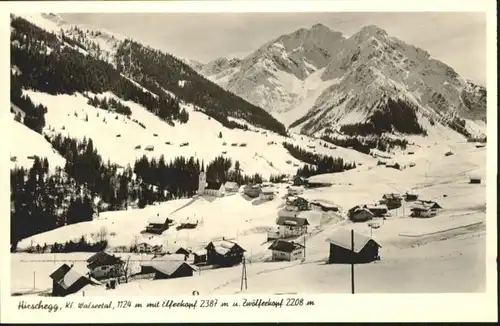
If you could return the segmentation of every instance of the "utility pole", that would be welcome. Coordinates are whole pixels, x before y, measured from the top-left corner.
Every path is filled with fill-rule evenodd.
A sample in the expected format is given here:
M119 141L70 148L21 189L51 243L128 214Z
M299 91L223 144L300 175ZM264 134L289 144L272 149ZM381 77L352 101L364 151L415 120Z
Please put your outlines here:
M352 259L351 262L351 293L353 294L355 293L354 280L354 259ZM355 230L351 229L351 248L353 256L354 256L354 231Z
M247 288L247 278L246 263L245 258L243 255L242 266L242 270L241 285L240 289L242 292L243 288L243 283L245 286L245 291Z
M306 257L306 234L304 234L303 242L304 248L304 260Z

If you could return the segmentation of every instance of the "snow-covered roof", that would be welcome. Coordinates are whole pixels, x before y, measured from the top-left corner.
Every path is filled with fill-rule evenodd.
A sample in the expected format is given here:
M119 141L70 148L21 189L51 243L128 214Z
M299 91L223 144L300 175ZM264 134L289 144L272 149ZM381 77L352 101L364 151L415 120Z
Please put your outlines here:
M304 246L300 244L295 242L291 242L283 240L277 240L267 249L273 250L290 253L298 249L304 248Z
M276 223L278 225L292 225L300 227L309 225L308 219L299 217L291 216L279 216Z
M352 250L352 246L351 231L343 228L338 228L328 237L326 241L330 243L349 250ZM354 231L354 252L359 253L366 245L371 239L380 247L381 247L375 240L371 238L358 233Z
M239 185L235 182L226 182L224 185L226 189L239 189Z
M181 266L186 265L190 268L194 270L194 268L190 265L184 261L170 260L167 260L163 261L159 261L154 263L151 267L161 273L167 275L171 275L177 271Z

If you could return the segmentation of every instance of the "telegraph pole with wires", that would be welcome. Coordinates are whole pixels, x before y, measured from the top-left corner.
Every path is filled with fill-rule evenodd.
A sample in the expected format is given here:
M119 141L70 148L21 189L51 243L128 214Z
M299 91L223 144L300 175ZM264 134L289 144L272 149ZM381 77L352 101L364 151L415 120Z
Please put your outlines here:
M247 288L247 275L246 264L246 260L244 256L243 257L242 264L242 268L241 285L240 290L243 291L243 284L245 287L245 291Z
M352 260L351 263L351 293L353 294L355 293L354 278L354 260ZM355 230L351 229L351 248L353 254L354 252L354 231Z

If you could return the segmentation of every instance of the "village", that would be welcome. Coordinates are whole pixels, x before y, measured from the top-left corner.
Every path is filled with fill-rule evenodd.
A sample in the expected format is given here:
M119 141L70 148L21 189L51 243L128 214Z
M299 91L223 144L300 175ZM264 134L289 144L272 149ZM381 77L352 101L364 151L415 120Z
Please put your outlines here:
M264 233L260 233L262 248L269 253L264 256L251 255L246 247L233 237L215 238L202 244L198 241L195 246L171 244L167 248L156 241L163 233L195 230L204 223L203 211L199 212L199 218L192 216L182 220L160 214L148 218L148 222L130 247L118 246L88 254L83 266L74 269L74 262L62 262L49 276L52 281L52 290L43 292L44 295L63 296L81 293L85 295L90 286L101 287L111 291L125 284L145 280L150 281L195 277L208 270L225 269L241 269L241 290L246 279L246 266L260 260L264 263L289 262L307 263L308 243L318 233L331 229L323 238L322 254L326 259L326 264L366 264L383 260L378 250L384 245L372 236L373 230L377 230L390 220L402 215L410 218L427 219L436 217L443 208L438 201L420 197L417 192L408 191L404 193L392 192L384 193L378 201L359 203L347 209L328 200L311 199L306 193L315 190L332 187L332 184L312 178L299 182L289 181L283 184L270 183L239 185L233 182L206 181L205 172L200 172L198 192L192 200L199 198L230 198L238 195L256 203L283 201L276 213L275 227L267 228ZM345 223L366 224L370 230L370 235L333 225L345 225ZM51 252L50 246L37 244L30 252L35 253ZM481 184L481 178L470 177L469 184ZM135 254L127 257L123 253ZM315 251L319 250L316 240Z

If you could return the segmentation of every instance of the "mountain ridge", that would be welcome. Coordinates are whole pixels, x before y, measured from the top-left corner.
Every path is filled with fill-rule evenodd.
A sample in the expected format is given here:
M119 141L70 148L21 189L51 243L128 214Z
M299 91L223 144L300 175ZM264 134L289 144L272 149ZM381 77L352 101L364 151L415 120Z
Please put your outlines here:
M486 120L486 88L461 77L453 68L434 58L426 51L390 36L386 31L375 25L367 25L349 37L344 37L341 32L336 32L321 24L315 24L310 29L302 28L290 33L274 38L240 61L240 65L220 70L210 76L210 71L201 69L200 72L223 87L266 109L295 131L311 134L323 131L327 128L337 128L346 123L363 123L371 114L369 109L385 93L395 98L402 96L411 101L420 115L456 129L468 136L473 134L466 121ZM306 128L295 128L313 116L321 117L321 124L310 122ZM315 45L329 43L328 49L321 53ZM315 58L309 53L316 50ZM314 41L303 43L307 38ZM346 100L340 103L338 97ZM297 57L303 61L299 65ZM320 93L314 89L324 89ZM354 116L359 117L353 121Z

